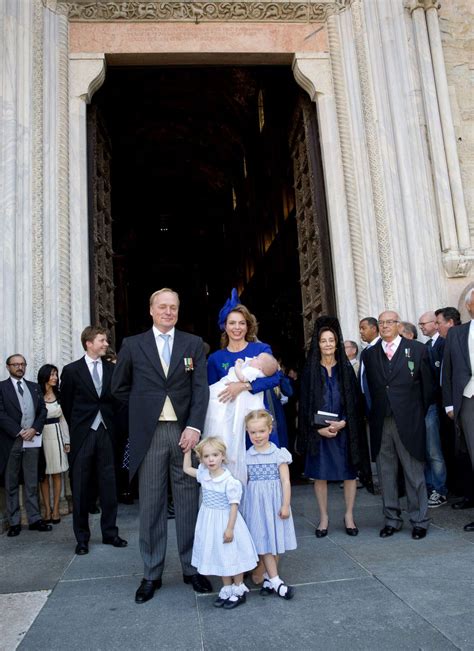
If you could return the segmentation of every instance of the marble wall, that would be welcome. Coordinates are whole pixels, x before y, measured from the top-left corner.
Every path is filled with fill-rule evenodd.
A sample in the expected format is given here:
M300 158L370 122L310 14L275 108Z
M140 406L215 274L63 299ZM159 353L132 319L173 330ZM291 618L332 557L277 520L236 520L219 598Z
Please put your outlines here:
M460 292L472 282L472 210L472 188L464 195L473 166L467 84L468 35L466 25L467 0L445 3L439 18L435 0L337 0L338 11L327 12L325 28L318 24L287 24L283 40L281 23L266 30L266 42L258 37L265 23L227 26L227 52L239 52L244 45L247 56L262 64L267 56L292 54L296 80L311 94L320 125L339 315L347 332L356 337L358 318L390 306L412 321L425 309L459 300ZM133 54L127 34L136 39L138 25L125 21L68 23L67 4L56 0L0 0L1 110L0 189L1 248L0 287L5 324L0 333L0 355L21 350L30 362L30 376L46 359L61 365L80 354L79 333L89 318L86 128L86 104L105 76L105 56ZM177 34L193 31L192 53L206 54L211 26L174 22L161 30L160 49L185 54L186 39L177 40ZM101 39L101 28L108 34L107 51ZM219 53L213 51L214 63L220 63ZM448 67L446 75L442 46L445 50ZM174 35L167 46L166 33Z

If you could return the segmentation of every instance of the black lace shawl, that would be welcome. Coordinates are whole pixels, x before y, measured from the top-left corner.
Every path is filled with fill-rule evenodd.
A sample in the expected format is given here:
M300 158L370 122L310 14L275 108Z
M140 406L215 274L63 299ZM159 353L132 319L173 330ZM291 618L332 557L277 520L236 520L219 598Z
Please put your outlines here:
M310 347L302 375L299 405L299 429L297 443L297 450L301 453L308 453L315 456L319 453L319 444L321 437L313 423L314 415L323 406L325 374L321 363L321 357L319 345L319 334L322 329L330 327L336 334L338 341L336 351L336 358L338 365L341 398L345 415L350 460L352 464L359 472L360 479L368 489L372 490L372 484L367 436L364 415L363 399L357 378L345 352L342 333L339 322L335 317L324 316L317 318Z

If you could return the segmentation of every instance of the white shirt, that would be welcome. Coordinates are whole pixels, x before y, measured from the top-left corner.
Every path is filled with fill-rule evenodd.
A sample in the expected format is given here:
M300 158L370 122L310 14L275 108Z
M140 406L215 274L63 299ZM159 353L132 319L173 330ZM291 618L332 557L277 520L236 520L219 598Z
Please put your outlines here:
M432 348L439 337L439 332L435 332L433 336L431 338L431 346Z
M101 383L102 383L103 373L103 367L101 358L93 359L86 353L84 357L85 360L87 364L87 365L92 378L93 377L93 373L94 365L95 362L98 362L97 367L98 375Z
M89 371L91 375L94 386L95 386L93 375L94 363L97 362L97 370L100 382L102 385L103 373L103 366L101 358L93 359L86 353L84 359L87 365ZM107 429L99 409L90 429L97 430L100 424L102 424L106 430Z
M163 365L163 359L162 355L165 342L165 339L161 335L170 335L168 340L170 353L171 356L172 352L175 334L175 329L174 327L166 333L161 332L154 324L152 328L154 334L159 356Z
M471 370L471 377L463 392L463 396L470 398L474 396L474 319L471 319L468 338L468 352L470 360Z
M18 384L19 381L24 392L27 389L26 384L23 379L19 379L12 376L10 376L10 378L14 386L15 390L18 395L20 395L18 389L19 389Z
M387 351L387 347L389 343L393 344L392 345L392 357L394 356L401 342L401 336L397 334L397 337L391 342L387 342L383 340L382 341L382 347L386 355Z

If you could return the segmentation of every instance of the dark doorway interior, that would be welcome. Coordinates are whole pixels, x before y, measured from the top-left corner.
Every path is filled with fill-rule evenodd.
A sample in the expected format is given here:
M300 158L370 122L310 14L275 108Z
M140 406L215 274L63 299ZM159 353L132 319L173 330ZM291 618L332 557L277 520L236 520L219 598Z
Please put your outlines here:
M302 309L292 162L288 143L298 90L288 67L151 67L145 68L109 68L105 82L92 101L100 115L111 145L111 201L115 303L115 335L118 348L123 337L151 327L147 306L148 296L159 287L169 286L181 293L180 327L202 336L215 349L218 345L217 314L233 286L238 288L242 300L260 319L260 339L269 342L286 363L295 364L303 351Z

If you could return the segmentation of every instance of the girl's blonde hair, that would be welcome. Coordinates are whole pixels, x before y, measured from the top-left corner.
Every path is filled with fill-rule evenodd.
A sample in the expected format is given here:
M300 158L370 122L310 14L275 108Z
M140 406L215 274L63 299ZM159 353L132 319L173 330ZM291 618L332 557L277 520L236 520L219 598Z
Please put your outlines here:
M222 438L213 436L205 438L198 443L194 449L195 453L199 460L201 460L203 452L203 449L207 446L211 447L222 453L224 459L223 459L226 464L226 454L227 450L226 445Z
M263 409L255 410L248 413L245 419L245 425L247 430L250 421L255 420L261 419L265 420L265 421L270 431L273 427L273 419L271 414L267 411Z

